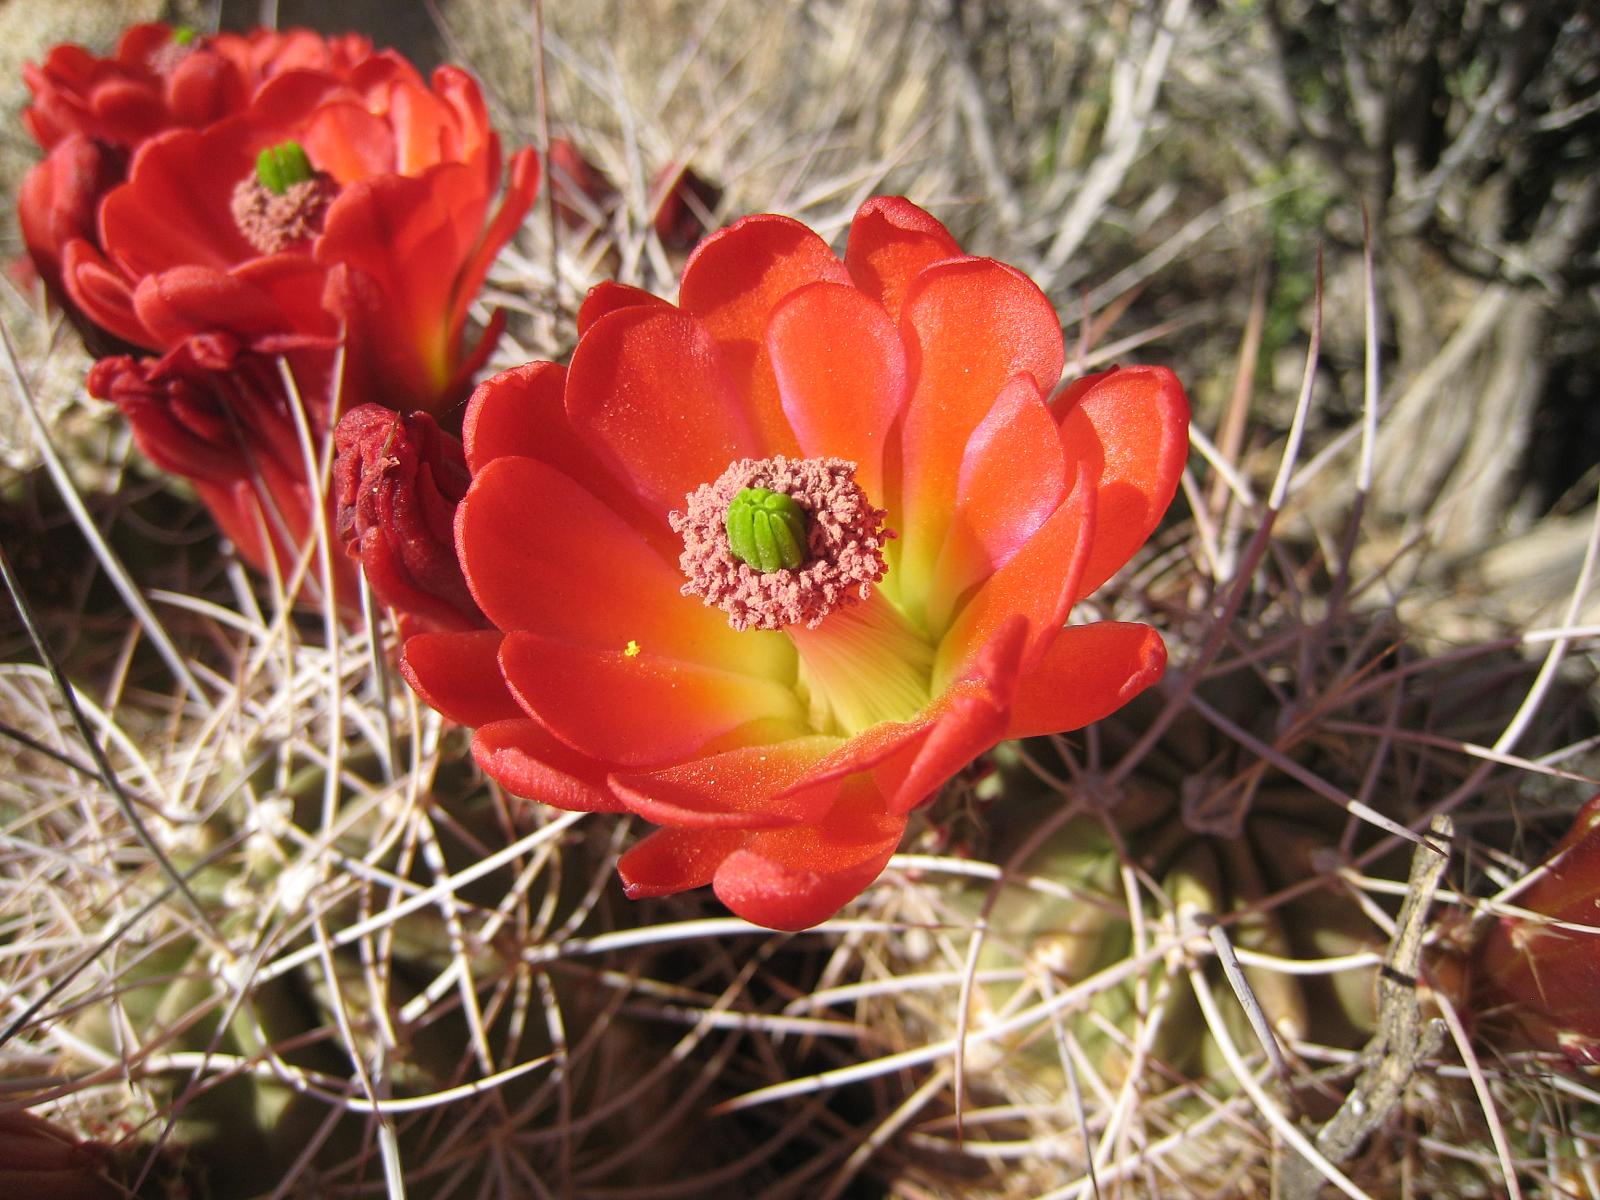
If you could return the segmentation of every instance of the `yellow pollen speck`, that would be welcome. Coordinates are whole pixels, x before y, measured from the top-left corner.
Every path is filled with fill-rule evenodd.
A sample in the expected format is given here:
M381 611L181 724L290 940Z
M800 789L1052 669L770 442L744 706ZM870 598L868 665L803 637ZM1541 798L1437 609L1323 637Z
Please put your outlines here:
M640 652L640 648L639 644L636 640L630 639L627 643L624 652L625 656L630 657L636 657Z

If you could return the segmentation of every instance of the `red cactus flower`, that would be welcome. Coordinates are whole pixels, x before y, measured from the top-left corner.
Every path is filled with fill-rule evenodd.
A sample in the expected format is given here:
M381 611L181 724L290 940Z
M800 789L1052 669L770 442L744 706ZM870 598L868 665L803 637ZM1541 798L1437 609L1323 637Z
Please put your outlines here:
M1597 794L1580 811L1572 827L1550 856L1537 879L1511 902L1537 917L1501 917L1475 948L1471 961L1472 1009L1485 1018L1511 1025L1534 1047L1562 1052L1577 1065L1600 1066L1600 798Z
M336 428L332 496L336 509L336 528L349 556L357 560L377 599L400 616L403 633L482 628L487 624L471 596L454 551L453 526L455 511L470 481L460 442L442 430L428 414L403 415L376 405L365 405L346 414Z
M522 220L537 184L537 161L530 149L513 156L508 190L491 213L501 177L501 152L476 83L460 69L441 67L428 87L409 64L387 52L366 59L345 72L297 69L279 73L260 87L246 111L201 129L175 129L144 142L134 155L126 182L108 194L99 208L99 241L70 240L62 252L63 286L85 316L128 343L165 351L196 335L224 332L264 354L317 344L342 350L341 398L345 407L370 400L400 409L439 410L459 399L494 343L495 326L472 348L466 342L467 312L497 252Z
M272 358L246 351L225 334L192 339L160 359L119 356L100 359L89 372L87 389L92 396L113 402L128 420L138 445L158 468L189 479L246 562L290 580L314 541L321 507L317 490L308 483L305 452L278 365ZM347 605L356 595L354 568L333 546L334 588ZM316 560L309 562L309 580L322 579ZM307 423L308 432L328 419L315 413Z
M207 37L159 24L144 24L126 30L113 55L101 58L74 44L55 46L40 65L25 64L24 77L34 103L23 113L24 124L48 156L29 173L19 197L25 243L42 277L60 299L60 260L67 241L79 238L98 244L95 210L103 196L124 178L130 151L151 137L174 128L198 128L243 110L261 83L287 70L319 70L343 75L373 54L371 42L356 35L328 39L306 30L259 30L247 35L224 34Z
M409 638L401 665L413 687L449 718L474 727L476 761L511 792L572 810L633 811L664 827L631 849L619 865L629 896L654 896L709 884L732 910L761 925L794 930L824 920L874 880L900 842L909 812L996 740L1075 728L1106 715L1162 675L1166 654L1158 634L1143 625L1107 622L1062 628L1071 606L1111 576L1148 537L1173 496L1186 452L1187 400L1169 370L1138 366L1083 379L1051 399L1064 363L1061 327L1048 301L1024 275L996 261L966 256L939 222L901 198L873 198L856 215L842 263L810 229L780 215L747 217L704 241L684 268L679 307L623 285L600 284L583 305L571 368L534 362L485 381L469 401L463 442L473 481L456 514L456 546L469 588L494 629Z

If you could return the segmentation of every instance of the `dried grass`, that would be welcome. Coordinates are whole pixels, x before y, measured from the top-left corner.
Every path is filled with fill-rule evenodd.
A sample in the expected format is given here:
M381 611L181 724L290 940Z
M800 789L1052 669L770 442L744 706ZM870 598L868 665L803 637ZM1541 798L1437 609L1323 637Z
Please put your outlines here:
M1471 1016L1409 989L1378 1003L1377 968L1431 953L1455 922L1512 910L1516 889L1597 777L1593 508L1527 524L1530 539L1562 540L1532 598L1512 554L1450 519L1452 501L1400 503L1446 418L1486 446L1492 417L1441 412L1470 382L1530 369L1547 311L1509 280L1416 332L1416 313L1390 321L1395 287L1461 291L1460 277L1407 274L1415 247L1386 227L1370 276L1355 246L1330 245L1325 327L1311 325L1315 219L1284 198L1326 192L1337 224L1356 207L1331 172L1292 178L1266 170L1297 102L1235 7L815 3L701 6L548 4L549 119L620 183L621 199L584 233L533 219L496 270L488 299L518 314L502 363L565 352L577 298L601 274L669 290L679 262L648 229L652 169L686 159L728 187L716 217L775 207L836 236L865 194L900 189L933 207L975 247L1034 271L1060 305L1079 368L1143 357L1178 363L1197 400L1195 451L1177 512L1139 560L1078 615L1150 620L1165 632L1174 662L1159 693L1087 732L1002 748L947 789L877 886L840 918L802 936L756 931L698 895L632 905L620 900L611 867L630 830L508 799L469 768L462 740L392 677L385 623L354 630L294 600L305 577L263 582L217 560L203 514L153 481L114 425L43 409L59 472L12 477L4 491L4 541L47 646L76 688L70 705L20 628L0 628L0 1107L28 1106L114 1147L127 1185L142 1195L686 1197L1070 1197L1311 1194L1324 1177L1352 1196L1598 1194L1594 1089L1461 1027ZM508 126L541 141L526 11L460 2L440 12L454 46L490 79ZM48 397L83 362L39 312L13 299L4 313L27 389ZM1372 1066L1395 1072L1397 1109L1348 1136L1323 1131ZM1430 821L1455 822L1433 905L1400 905ZM1226 130L1224 164L1200 168L1233 83L1278 105ZM1535 325L1507 342L1507 304ZM1328 130L1297 131L1296 157ZM1261 267L1274 238L1294 255Z

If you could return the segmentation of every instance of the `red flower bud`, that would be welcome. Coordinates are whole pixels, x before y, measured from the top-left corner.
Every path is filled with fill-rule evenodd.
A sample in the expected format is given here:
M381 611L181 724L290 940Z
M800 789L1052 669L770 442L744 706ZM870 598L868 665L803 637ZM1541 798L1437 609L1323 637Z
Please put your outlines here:
M1533 1046L1562 1052L1577 1065L1600 1065L1600 798L1598 794L1581 809L1573 826L1543 866L1538 879L1510 901L1538 917L1503 916L1475 948L1472 961L1474 1010L1488 1018L1504 1018Z
M461 444L425 413L401 414L370 403L346 413L336 429L333 486L336 531L351 558L358 560L377 598L405 619L408 632L471 630L487 624L470 593L455 553L453 530L455 511L470 482Z
M547 156L555 210L560 220L570 228L584 228L597 224L593 217L600 216L618 194L611 182L570 140L555 137L550 144Z
M700 175L691 167L668 166L658 173L652 188L652 196L660 196L652 221L653 226L663 245L670 249L685 251L693 248L705 234L707 227L705 218L713 214L722 197L722 189Z

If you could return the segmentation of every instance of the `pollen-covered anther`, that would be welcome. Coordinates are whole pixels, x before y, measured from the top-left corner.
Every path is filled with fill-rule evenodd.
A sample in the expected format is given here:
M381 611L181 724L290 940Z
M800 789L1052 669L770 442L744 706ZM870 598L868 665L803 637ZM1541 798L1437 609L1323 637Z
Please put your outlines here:
M838 458L793 459L778 455L768 459L738 459L714 482L703 484L686 498L684 510L672 512L668 520L685 542L680 564L687 578L682 594L699 596L709 606L723 608L733 628L773 630L795 625L815 627L833 610L866 599L887 570L882 548L894 533L882 527L885 511L874 507L854 481L855 464ZM805 550L797 566L763 571L737 554L729 539L729 506L748 503L765 491L789 498L804 516Z
M238 229L257 251L264 254L279 253L321 233L327 211L338 192L338 184L327 174L314 169L297 143L288 142L262 150L255 170L236 184L231 199L231 212Z

